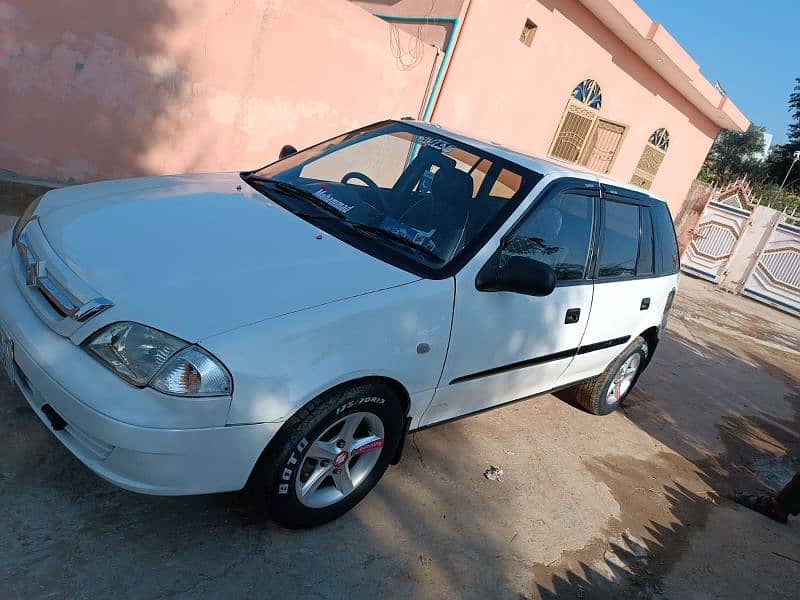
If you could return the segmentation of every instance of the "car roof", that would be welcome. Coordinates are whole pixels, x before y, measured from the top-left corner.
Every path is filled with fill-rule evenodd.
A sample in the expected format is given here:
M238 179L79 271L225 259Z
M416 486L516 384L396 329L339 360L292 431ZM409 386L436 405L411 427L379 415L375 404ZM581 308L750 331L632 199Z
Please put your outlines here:
M508 146L489 141L478 139L452 129L443 127L437 124L406 118L400 122L412 124L433 134L443 134L451 138L515 163L544 175L555 174L561 176L575 177L623 189L664 202L665 200L651 194L647 191L628 183L624 183L610 178L575 164L553 158L546 158L534 156Z

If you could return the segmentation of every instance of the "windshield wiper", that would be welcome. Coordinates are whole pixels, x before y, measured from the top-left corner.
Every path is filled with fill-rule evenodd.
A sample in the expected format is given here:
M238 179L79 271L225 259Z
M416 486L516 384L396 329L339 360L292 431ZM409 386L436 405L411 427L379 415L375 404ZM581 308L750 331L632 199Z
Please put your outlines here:
M249 175L244 179L262 183L269 184L284 194L305 200L340 220L345 218L343 213L315 195L313 193L292 184L272 178L260 177L256 175ZM306 216L310 218L319 218L319 215L313 215L303 214L300 216Z
M368 233L381 238L389 239L417 251L438 262L444 262L444 259L440 257L432 251L415 243L407 238L401 235L385 229L378 226L354 222L348 222L354 229Z

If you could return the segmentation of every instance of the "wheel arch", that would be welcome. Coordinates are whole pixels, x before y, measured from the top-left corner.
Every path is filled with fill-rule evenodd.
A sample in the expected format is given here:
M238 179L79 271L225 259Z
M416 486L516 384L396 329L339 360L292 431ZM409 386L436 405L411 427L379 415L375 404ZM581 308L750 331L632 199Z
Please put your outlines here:
M397 380L387 376L365 376L341 382L319 393L300 407L291 415L286 420L272 438L267 441L251 470L246 487L251 486L259 465L273 446L280 442L286 431L291 429L296 421L302 416L305 410L323 395L332 393L360 385L372 383L381 383L390 387L397 395L400 400L405 421L404 432L408 430L408 415L410 408L410 395L404 385ZM396 464L405 442L405 434L401 440L396 459L392 464Z
M640 333L639 336L645 340L648 346L648 350L645 364L642 371L647 367L652 359L660 338L660 326L652 326Z

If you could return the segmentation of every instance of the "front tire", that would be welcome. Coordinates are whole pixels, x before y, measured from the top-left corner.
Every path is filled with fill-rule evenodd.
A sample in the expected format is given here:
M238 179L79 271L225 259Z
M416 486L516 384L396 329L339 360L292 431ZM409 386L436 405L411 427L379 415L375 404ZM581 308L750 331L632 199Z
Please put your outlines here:
M646 363L648 352L648 343L639 335L625 349L606 369L602 374L574 388L574 399L577 404L590 413L597 415L606 415L617 409L622 403L637 381Z
M270 518L287 528L305 528L320 525L337 518L351 509L376 485L390 463L402 438L404 413L400 400L389 385L379 382L368 382L334 390L323 395L311 402L292 418L269 446L256 467L257 491Z

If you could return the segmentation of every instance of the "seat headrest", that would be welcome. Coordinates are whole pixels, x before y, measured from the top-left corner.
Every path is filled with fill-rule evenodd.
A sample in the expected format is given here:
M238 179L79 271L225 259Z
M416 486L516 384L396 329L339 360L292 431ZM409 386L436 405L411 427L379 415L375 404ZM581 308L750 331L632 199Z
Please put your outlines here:
M446 167L438 170L435 175L431 184L431 192L435 198L465 203L472 199L473 185L473 181L470 175L453 167Z

